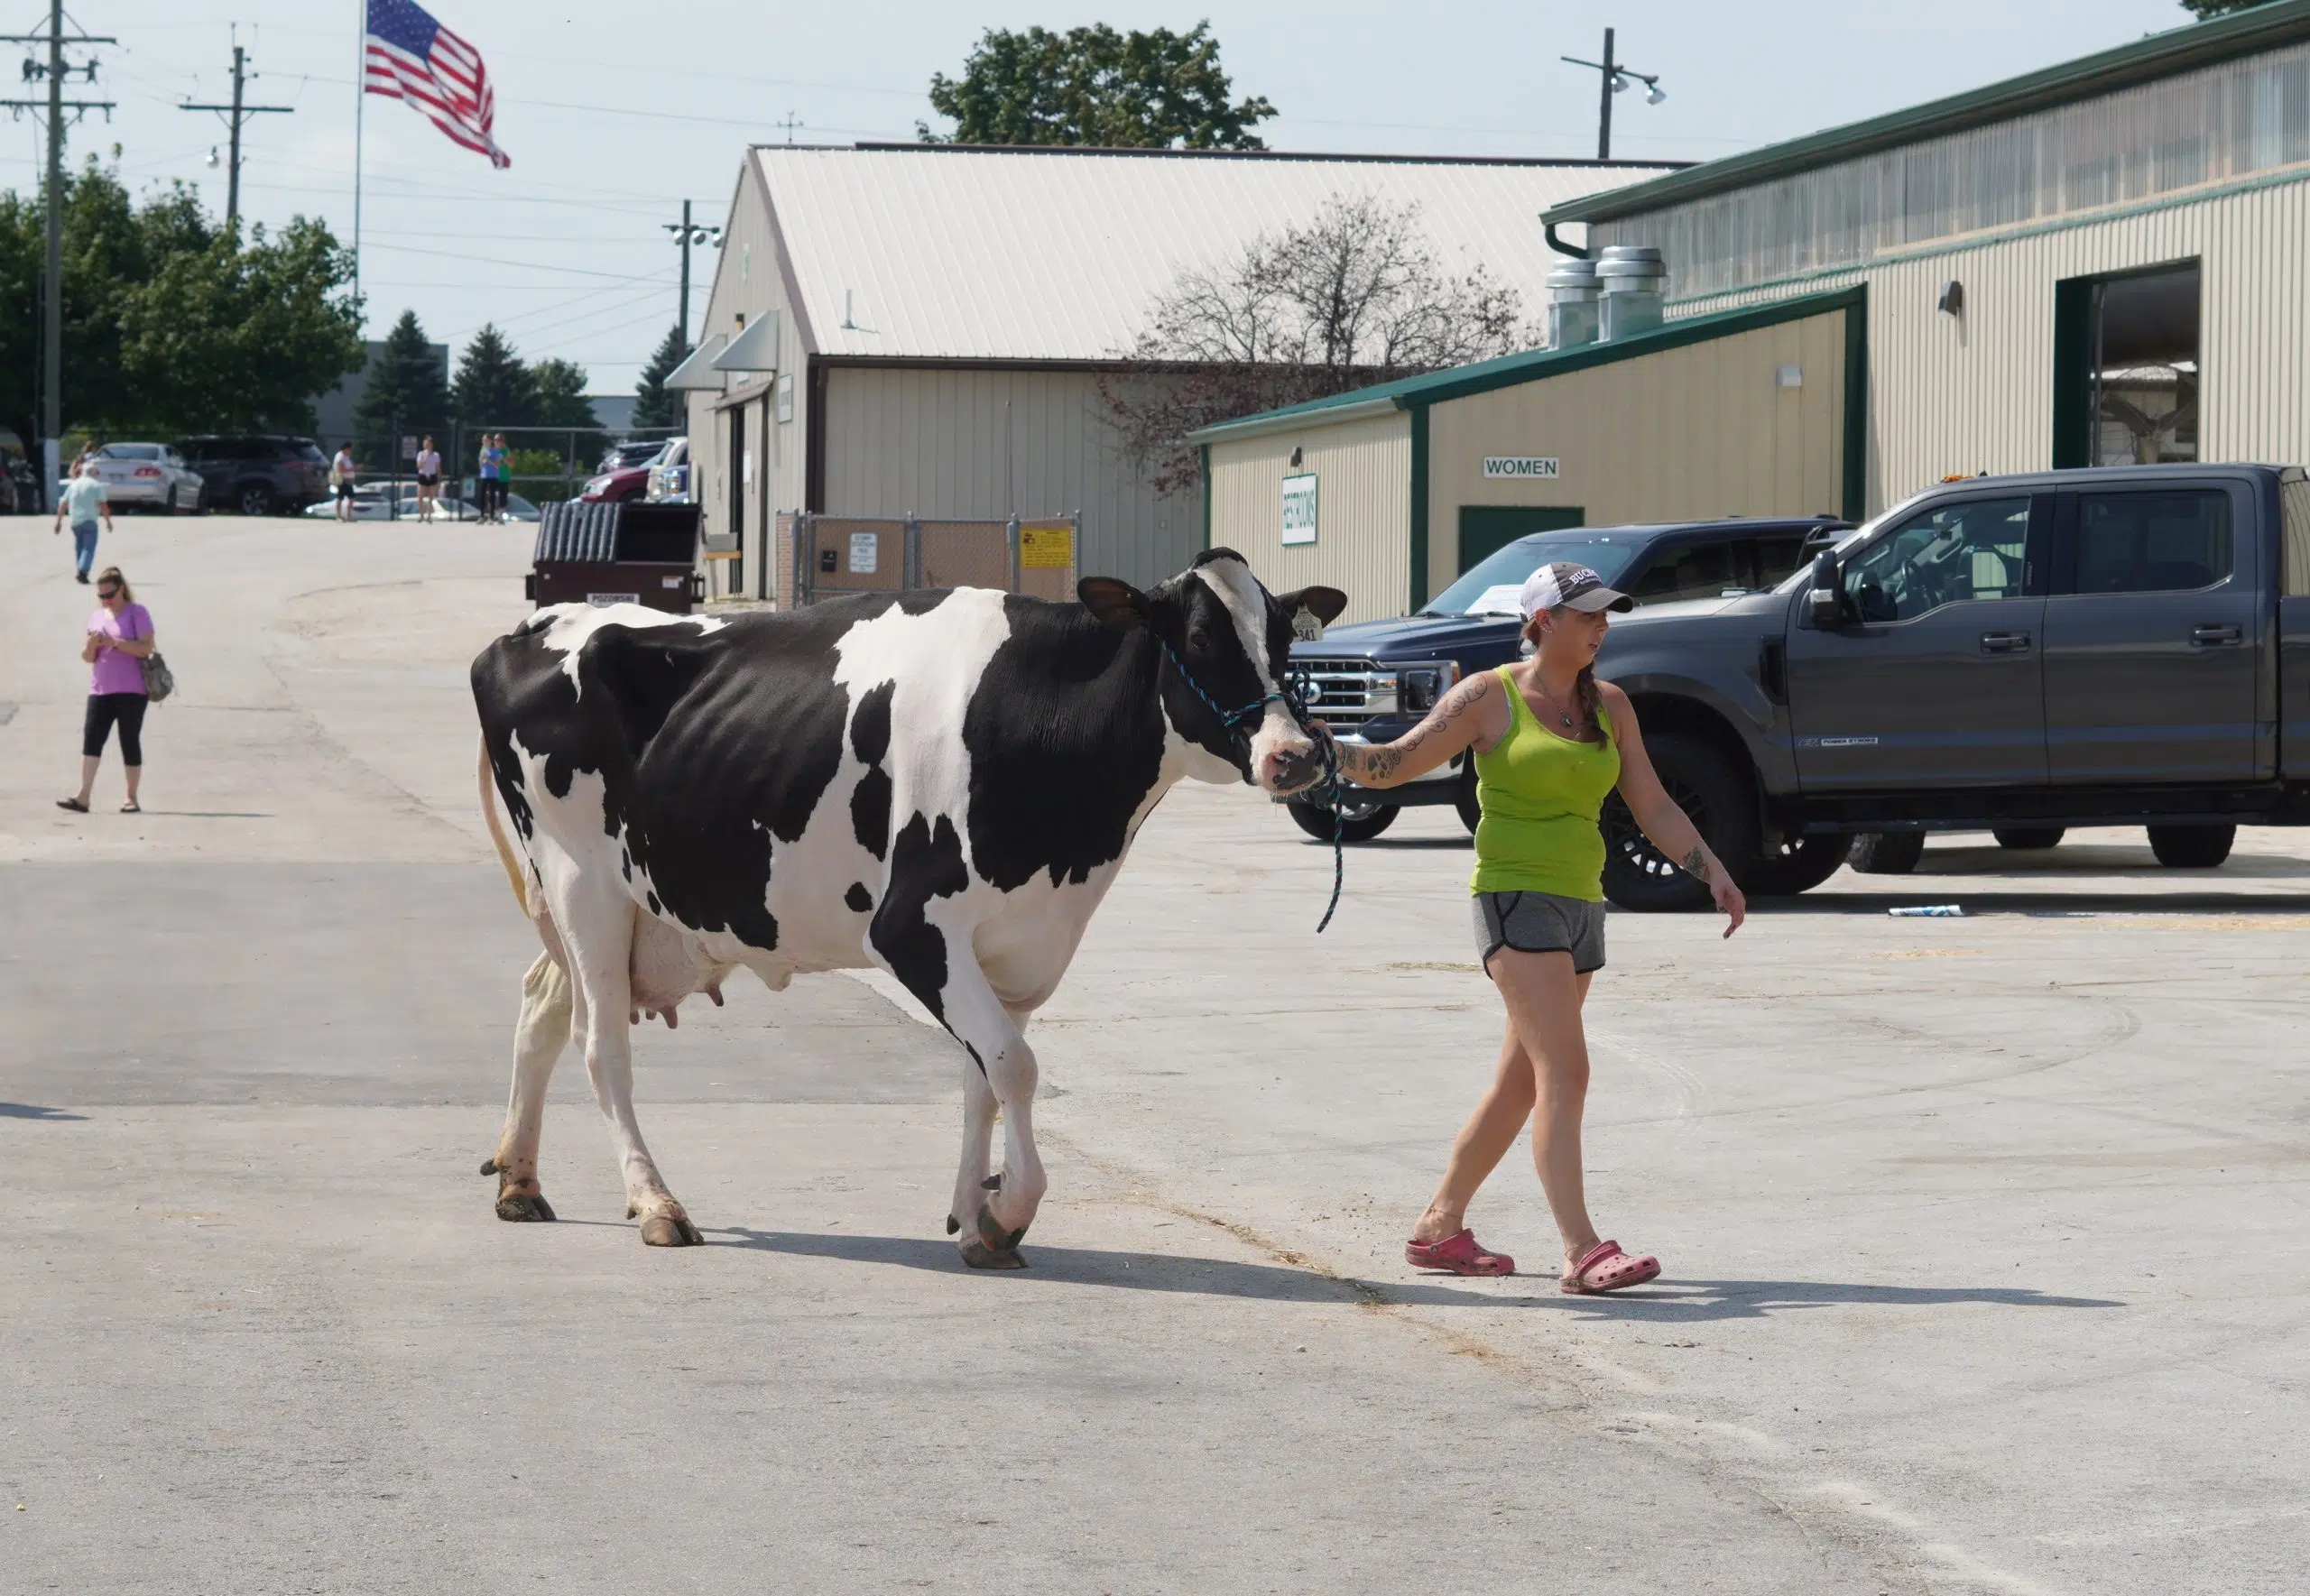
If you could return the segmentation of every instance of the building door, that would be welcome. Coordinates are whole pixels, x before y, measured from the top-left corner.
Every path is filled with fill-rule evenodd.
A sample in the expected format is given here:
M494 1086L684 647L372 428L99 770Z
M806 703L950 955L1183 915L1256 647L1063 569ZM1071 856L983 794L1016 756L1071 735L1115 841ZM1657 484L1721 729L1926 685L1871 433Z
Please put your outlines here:
M1459 510L1457 570L1461 575L1511 541L1533 533L1585 526L1585 511L1577 507L1502 506L1463 506Z
M2190 462L2199 459L2200 330L2201 272L2197 261L2118 275L2070 280L2056 284L2055 465L2057 468Z
M741 403L727 410L728 446L725 468L728 488L731 546L736 552L727 573L728 592L734 595L743 594L746 519L744 509L751 457L747 444L744 419L746 407Z
M1806 792L2043 784L2047 779L2042 639L2047 603L2041 577L2055 496L2023 494L1941 503L1889 529L1845 558L1841 571L1848 619L1837 628L1816 629L1805 618L1788 634L1788 691L1800 785Z
M2047 602L2044 670L2051 780L2074 783L2238 782L2268 779L2274 773L2276 725L2258 719L2259 669L2266 657L2255 540L2234 536L2233 527L2254 524L2245 490L2222 484L2176 486L2167 478L2151 486L2063 494L2055 541L2053 595Z

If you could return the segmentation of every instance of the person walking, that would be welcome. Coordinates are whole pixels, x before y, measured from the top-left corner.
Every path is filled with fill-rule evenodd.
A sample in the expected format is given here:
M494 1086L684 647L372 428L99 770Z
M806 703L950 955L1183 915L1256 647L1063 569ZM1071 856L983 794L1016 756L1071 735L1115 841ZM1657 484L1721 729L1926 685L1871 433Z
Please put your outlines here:
M1564 1244L1558 1286L1566 1294L1598 1294L1640 1284L1660 1274L1657 1257L1630 1255L1597 1233L1585 1204L1580 1130L1590 1070L1581 1014L1594 973L1605 964L1600 807L1615 788L1646 837L1708 887L1732 935L1746 916L1743 894L1651 768L1632 705L1620 687L1595 680L1593 664L1610 623L1608 614L1634 605L1585 566L1557 561L1532 574L1519 595L1529 658L1461 681L1414 730L1385 745L1332 743L1341 774L1359 785L1387 789L1433 770L1464 750L1473 750L1481 813L1470 890L1477 953L1503 1001L1507 1025L1495 1078L1456 1138L1443 1178L1406 1246L1407 1261L1422 1268L1483 1277L1514 1273L1513 1258L1481 1247L1465 1221L1468 1204L1530 1121L1537 1172Z
M432 522L440 478L441 458L435 447L434 439L429 435L423 438L414 462L416 476L419 521L422 523Z
M152 618L145 607L134 602L129 586L118 567L106 567L95 579L100 607L89 616L80 658L92 666L90 689L85 714L81 780L76 797L57 800L59 807L77 813L88 814L102 754L113 727L117 726L125 779L125 798L121 813L141 813L138 796L143 767L141 729L150 702L141 664L156 648Z
M341 445L331 463L329 480L336 496L335 518L342 522L354 520L354 500L357 474L356 465L347 442Z
M77 582L87 585L97 545L99 516L106 532L114 530L106 486L95 474L94 457L84 453L76 463L75 474L60 492L51 530L56 535L69 521L72 528Z

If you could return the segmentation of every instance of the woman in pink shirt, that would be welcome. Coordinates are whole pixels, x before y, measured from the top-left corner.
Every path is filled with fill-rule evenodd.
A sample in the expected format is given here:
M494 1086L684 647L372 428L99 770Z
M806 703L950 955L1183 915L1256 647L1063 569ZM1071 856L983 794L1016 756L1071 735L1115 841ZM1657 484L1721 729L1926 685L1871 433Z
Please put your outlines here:
M117 724L125 777L126 798L122 813L139 813L138 791L142 770L141 726L149 703L141 661L154 650L153 626L147 609L133 601L133 595L118 567L107 567L96 578L96 591L102 606L90 616L81 657L93 667L85 722L81 785L77 797L58 800L59 807L79 813L88 813L95 780L110 730Z

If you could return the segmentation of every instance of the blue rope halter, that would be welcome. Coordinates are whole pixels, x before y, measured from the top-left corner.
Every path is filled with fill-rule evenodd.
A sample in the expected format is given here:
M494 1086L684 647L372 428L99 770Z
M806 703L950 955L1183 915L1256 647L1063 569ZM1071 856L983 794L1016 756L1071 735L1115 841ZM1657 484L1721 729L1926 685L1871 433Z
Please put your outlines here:
M1331 811L1333 822L1334 879L1329 901L1317 929L1318 936L1327 927L1335 912L1344 884L1344 807L1341 794L1335 751L1330 738L1314 732L1304 699L1288 684L1232 711L1224 709L1198 683L1167 640L1157 638L1178 676L1212 713L1233 740L1248 751L1249 734L1243 730L1243 723L1262 713L1270 703L1281 702L1300 729L1319 748L1325 769L1325 779L1320 788L1320 801Z

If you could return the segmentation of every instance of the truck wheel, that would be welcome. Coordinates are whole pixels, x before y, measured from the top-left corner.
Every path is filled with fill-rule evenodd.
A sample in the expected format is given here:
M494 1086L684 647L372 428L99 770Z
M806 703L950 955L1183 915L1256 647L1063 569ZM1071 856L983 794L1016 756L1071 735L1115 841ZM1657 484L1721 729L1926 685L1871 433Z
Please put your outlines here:
M1756 819L1753 793L1744 775L1706 741L1679 733L1664 733L1645 742L1660 781L1738 881L1749 872L1755 856ZM1622 909L1640 912L1698 910L1714 901L1707 887L1665 856L1646 838L1616 793L1607 797L1600 819L1606 849L1602 884L1607 899Z
M2221 865L2229 855L2234 844L2235 826L2151 826L2147 830L2155 857L2162 865L2172 868L2206 869Z
M240 514L246 516L266 516L273 513L273 496L270 489L263 484L250 484L241 487L236 494L236 506Z
M1476 776L1473 752L1470 752L1455 789L1455 805L1456 812L1472 836L1476 831L1482 816L1476 789Z
M1921 859L1926 839L1924 832L1861 834L1853 841L1849 861L1856 872L1874 874L1905 875L1912 872Z
M1992 835L2000 847L2010 850L2045 850L2056 847L2065 835L2065 827L2009 827L1993 829Z
M1758 858L1740 884L1751 897L1797 896L1827 881L1846 861L1853 839L1846 834L1812 834L1791 838Z
M1339 835L1344 843L1363 843L1377 837L1392 825L1401 811L1399 806L1368 802L1348 804L1340 820ZM1295 823L1309 836L1328 844L1334 837L1334 817L1328 807L1293 801L1285 805Z

